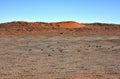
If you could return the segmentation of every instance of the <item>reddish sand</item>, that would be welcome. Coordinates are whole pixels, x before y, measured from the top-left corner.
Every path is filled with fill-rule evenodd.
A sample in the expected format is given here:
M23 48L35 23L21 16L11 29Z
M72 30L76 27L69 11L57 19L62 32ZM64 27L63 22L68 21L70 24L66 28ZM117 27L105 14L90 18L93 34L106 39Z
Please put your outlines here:
M16 22L4 23L0 24L0 79L120 79L120 29L120 25L114 24L106 24L100 23L84 24L70 21L68 22L46 23L42 22Z
M4 23L0 24L0 35L9 35L24 34L62 34L66 35L64 34L77 35L75 34L80 35L120 35L120 25L114 24L106 24L100 23L84 24L71 21L67 21L69 22L60 22L52 23L36 22L16 22Z
M120 36L97 36L99 35L93 36L74 36L70 35L70 36L59 35L55 36L49 35L10 35L6 36L0 36L0 79L120 79Z
M59 24L60 28L81 28L86 27L84 26L86 25L75 22L60 22Z

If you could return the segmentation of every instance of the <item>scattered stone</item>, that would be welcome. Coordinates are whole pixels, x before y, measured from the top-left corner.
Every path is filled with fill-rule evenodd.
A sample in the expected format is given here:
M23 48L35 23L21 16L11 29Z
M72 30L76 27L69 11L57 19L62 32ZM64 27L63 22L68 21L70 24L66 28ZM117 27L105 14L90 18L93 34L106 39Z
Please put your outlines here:
M48 54L48 56L51 56L51 54Z
M32 51L32 49L29 49L29 51Z
M43 49L40 50L43 51Z
M77 52L80 52L80 50L77 50Z

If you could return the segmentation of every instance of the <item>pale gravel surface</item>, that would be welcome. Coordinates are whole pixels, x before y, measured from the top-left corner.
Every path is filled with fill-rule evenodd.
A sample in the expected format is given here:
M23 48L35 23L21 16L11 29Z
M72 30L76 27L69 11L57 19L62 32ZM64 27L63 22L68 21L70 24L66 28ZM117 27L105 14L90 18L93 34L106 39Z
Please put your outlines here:
M120 79L120 36L61 36L40 35L32 36L16 36L12 35L14 36L0 36L0 79Z

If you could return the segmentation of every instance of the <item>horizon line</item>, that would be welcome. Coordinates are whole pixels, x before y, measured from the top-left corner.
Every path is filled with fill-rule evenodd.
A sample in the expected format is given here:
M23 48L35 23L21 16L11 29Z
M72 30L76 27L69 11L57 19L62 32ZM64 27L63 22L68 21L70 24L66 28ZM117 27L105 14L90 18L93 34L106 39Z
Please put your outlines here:
M48 21L31 21L21 20L18 20L14 21L8 21L0 22L0 24L6 23L17 22L26 22L31 23L29 22L33 23L38 22L49 23L53 23L66 22L72 22L83 23L83 24L86 23L88 24L91 23L89 24L94 23L99 23L103 24L101 23L106 24L120 24L118 23L106 22L84 22L74 21L70 20L72 21L68 20L68 21L67 20L63 21L50 21L52 22Z

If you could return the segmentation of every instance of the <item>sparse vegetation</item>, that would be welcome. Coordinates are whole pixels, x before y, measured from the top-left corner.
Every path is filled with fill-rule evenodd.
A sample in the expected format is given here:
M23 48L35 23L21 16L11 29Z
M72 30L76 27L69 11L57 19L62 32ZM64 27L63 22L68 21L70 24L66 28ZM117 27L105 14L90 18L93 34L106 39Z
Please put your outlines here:
M65 22L52 23L38 22L24 22L20 21L22 22L17 21L19 22L14 22L4 23L0 24L0 30L1 30L6 29L8 30L6 31L4 30L5 35L6 34L14 34L13 29L19 32L15 32L15 34L20 33L18 34L22 33L21 34L29 32L29 34L32 33L32 34L35 33L48 33L52 34L53 32L56 33L62 31L60 34L62 35L64 31L65 33L66 34L70 34L68 33L75 34L81 34L79 35L86 34L90 35L95 34L103 34L101 35L108 34L116 34L120 35L120 25L114 24L97 23L88 24L86 23L87 24L82 24L75 22L71 21ZM0 34L4 34L2 33L1 32L4 32L2 31L0 31L0 33Z

